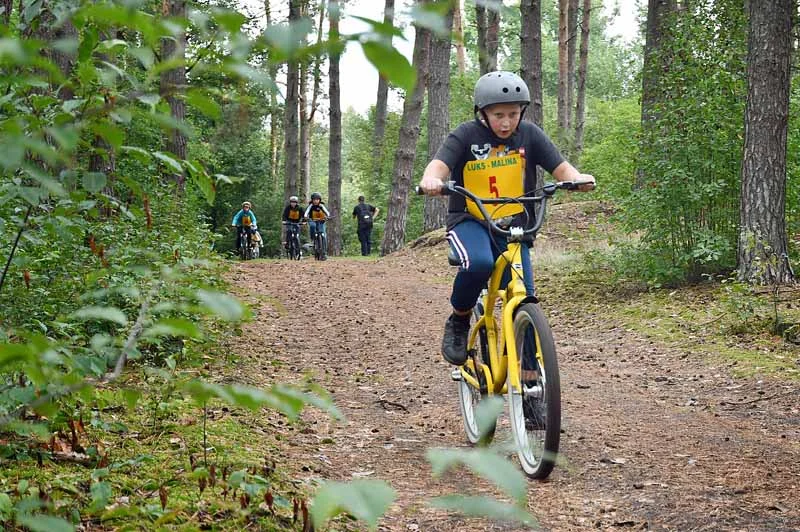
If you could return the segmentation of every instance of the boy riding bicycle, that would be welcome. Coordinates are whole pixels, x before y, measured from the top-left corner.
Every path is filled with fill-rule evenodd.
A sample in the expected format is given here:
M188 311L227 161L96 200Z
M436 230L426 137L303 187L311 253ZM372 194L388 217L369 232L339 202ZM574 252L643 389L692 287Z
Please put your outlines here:
M318 232L325 236L325 222L330 216L329 212L322 201L321 193L314 192L311 196L311 201L306 209L304 216L308 221L310 239L313 242L317 233Z
M298 239L298 245L299 243L299 225L304 215L303 209L299 205L298 196L291 196L288 203L285 208L282 215L282 222L288 225L284 246L287 250L289 247L289 239L294 237Z
M237 227L237 237L236 242L237 254L240 250L242 233L247 235L247 247L251 246L252 240L252 236L257 229L257 221L255 215L251 209L251 204L248 200L242 203L242 209L235 214L230 227Z
M475 120L462 124L452 131L424 171L419 187L427 194L439 195L445 179L449 179L483 197L516 197L535 189L537 165L543 167L559 181L593 181L578 190L591 190L594 186L594 176L581 173L564 159L552 142L540 128L531 122L523 122L522 117L530 101L529 90L523 80L514 73L498 71L486 74L477 81L474 90L474 106ZM494 268L495 260L506 248L506 240L490 234L472 202L468 203L462 195L450 195L447 224L447 239L454 254L460 258L461 266L454 282L450 300L453 310L445 324L442 345L442 355L450 364L461 365L465 363L471 311ZM521 207L506 204L504 213L526 216ZM533 222L533 212L527 214Z

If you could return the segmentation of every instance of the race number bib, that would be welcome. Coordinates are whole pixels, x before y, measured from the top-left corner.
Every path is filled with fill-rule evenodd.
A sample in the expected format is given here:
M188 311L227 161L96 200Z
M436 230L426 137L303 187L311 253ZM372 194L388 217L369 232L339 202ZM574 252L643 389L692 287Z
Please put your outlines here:
M248 227L251 225L251 217L247 215L244 215L241 220L243 226Z
M464 187L480 198L518 197L524 195L524 181L525 159L518 153L497 157L471 161L466 164L463 171ZM523 206L517 203L512 204L496 205L485 204L484 207L493 219L497 219L523 212ZM481 212L473 201L467 199L467 208L468 212L479 219L483 219Z

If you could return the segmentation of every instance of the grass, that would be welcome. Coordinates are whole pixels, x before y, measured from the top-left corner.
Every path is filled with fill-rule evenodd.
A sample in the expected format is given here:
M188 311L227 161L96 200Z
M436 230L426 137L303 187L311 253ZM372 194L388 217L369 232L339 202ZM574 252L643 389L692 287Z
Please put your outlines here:
M175 372L167 368L164 358L132 363L122 380L97 388L93 396L77 397L62 405L61 412L73 412L73 420L81 420L73 438L66 419L55 422L63 428L48 441L0 433L0 497L8 495L11 505L33 505L73 522L82 522L91 529L150 530L241 530L249 528L271 531L297 530L293 524L294 500L308 500L313 487L293 477L299 465L283 463L278 448L289 423L285 416L265 409L253 411L211 399L205 408L181 389L180 382L198 377L207 382L243 382L243 361L229 354L226 347L240 328L218 323L203 343L187 343L173 355L177 362ZM9 521L0 498L0 524L7 530L15 530L13 521ZM139 392L135 404L127 402L125 390ZM272 494L272 510L266 505L266 493ZM286 311L269 298L278 312ZM211 485L212 465L216 481Z
M601 256L610 248L603 241L591 242L579 250L561 240L538 242L534 257L543 296L559 303L569 314L582 315L590 312L607 323L607 327L620 327L668 346L702 353L710 363L733 366L735 374L741 376L764 375L796 380L800 378L800 346L775 333L774 305L769 295L761 294L750 288L734 283L715 281L669 289L646 290L616 282L612 271L596 268L598 254L596 252L591 266L583 259L585 250L594 249ZM778 305L778 318L792 330L791 324L800 324L800 310L790 296Z

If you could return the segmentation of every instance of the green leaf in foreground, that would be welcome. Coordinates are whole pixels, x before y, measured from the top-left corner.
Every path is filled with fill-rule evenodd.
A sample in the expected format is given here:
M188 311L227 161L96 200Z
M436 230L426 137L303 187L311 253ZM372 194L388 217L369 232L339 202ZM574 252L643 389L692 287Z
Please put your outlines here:
M341 415L332 404L318 396L298 390L286 385L276 385L266 390L254 387L234 384L230 385L220 385L193 379L184 385L185 389L198 403L202 404L213 398L218 398L232 405L255 410L264 407L273 409L285 415L291 420L296 419L304 407L308 405L318 406L340 419Z
M409 92L412 91L416 83L416 72L414 68L402 54L391 46L384 43L373 41L362 43L363 51L368 60L379 70L380 74L386 78L391 82Z
M475 417L479 433L479 437L482 445L488 444L488 435L490 431L494 429L498 417L501 413L505 405L503 399L497 396L494 396L481 400L475 409Z
M74 532L74 526L70 523L63 519L52 516L44 515L37 515L23 514L17 517L17 523L27 528L34 532Z
M200 338L201 334L197 326L192 322L183 318L166 318L160 320L144 331L144 337L172 336L194 338Z
M87 306L76 311L71 315L74 317L81 320L92 320L90 319L109 321L116 323L123 326L127 325L128 321L126 316L119 308L112 307Z
M243 304L229 295L223 293L204 290L197 290L197 296L204 307L217 316L227 321L238 321L247 316L246 309Z
M321 529L326 521L341 514L347 514L366 523L372 530L376 530L378 520L387 510L394 500L396 495L395 490L383 481L373 480L357 480L349 483L341 483L335 482L325 483L319 490L313 501L311 511L313 522L316 529Z
M527 481L517 467L508 460L492 451L485 449L462 450L448 449L428 449L427 457L431 464L434 476L439 476L450 468L459 465L464 465L482 477L493 482L506 493L519 502L523 502L527 494Z
M505 503L488 497L473 496L450 495L431 499L430 505L437 508L458 512L466 516L479 517L487 517L494 520L513 521L519 522L538 529L538 523L534 517L518 506Z

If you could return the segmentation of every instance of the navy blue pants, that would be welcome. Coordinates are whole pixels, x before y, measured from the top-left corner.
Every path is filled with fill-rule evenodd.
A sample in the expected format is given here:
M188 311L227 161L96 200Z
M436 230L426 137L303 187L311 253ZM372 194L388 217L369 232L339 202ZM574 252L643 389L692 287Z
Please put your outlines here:
M495 235L490 235L488 229L482 224L475 220L467 219L454 226L446 235L452 250L462 263L454 282L450 300L454 309L458 311L466 311L471 309L475 304L482 290L486 285L492 273L496 259L507 247L506 238ZM507 270L501 285L506 285L510 277Z

